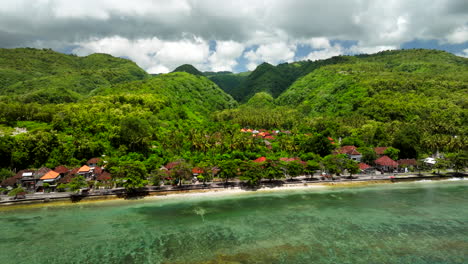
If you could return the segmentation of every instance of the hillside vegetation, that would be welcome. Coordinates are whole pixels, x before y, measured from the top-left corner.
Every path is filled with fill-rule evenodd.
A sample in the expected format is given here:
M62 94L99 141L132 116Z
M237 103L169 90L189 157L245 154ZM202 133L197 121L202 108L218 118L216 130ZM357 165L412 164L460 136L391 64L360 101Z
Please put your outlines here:
M0 51L0 168L19 169L44 166L53 167L60 165L77 166L90 158L105 155L115 164L134 161L148 173L157 172L161 165L171 161L182 160L194 166L248 166L239 162L265 156L277 161L280 157L299 157L310 162L315 168L333 158L324 158L340 145L354 145L362 149L380 146L394 147L399 150L398 158L418 158L439 152L466 154L467 146L468 59L444 52L431 50L406 50L381 52L373 55L339 56L327 60L287 63L276 66L264 63L251 73L209 72L202 73L190 65L183 65L173 73L150 76L132 62L102 54L96 54L85 57L60 54L49 50L15 49ZM267 139L241 132L241 128L266 129L272 133ZM233 171L219 174L231 178Z
M95 54L84 57L79 57L72 55L67 55L46 49L42 50L26 48L18 49L0 49L0 96L2 101L9 100L13 101L45 103L52 103L75 102L87 95L95 89L101 87L109 87L114 84L144 79L149 77L147 73L130 60L116 58L106 54Z

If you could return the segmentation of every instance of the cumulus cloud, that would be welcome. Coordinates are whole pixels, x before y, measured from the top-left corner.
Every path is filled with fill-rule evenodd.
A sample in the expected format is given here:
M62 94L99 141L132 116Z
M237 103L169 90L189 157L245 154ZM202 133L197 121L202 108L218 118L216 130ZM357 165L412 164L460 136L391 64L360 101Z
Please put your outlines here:
M468 41L468 26L464 26L462 27L456 28L452 33L448 35L446 39L448 43L453 44L458 44L463 43Z
M216 43L216 51L212 53L208 59L210 66L210 70L215 71L232 71L234 67L238 64L237 58L242 55L245 47L243 44L233 41L220 41Z
M249 70L253 70L259 64L263 62L267 62L271 64L277 64L280 62L292 62L295 55L296 46L292 45L283 42L279 42L275 43L261 45L255 50L251 50L247 52L244 56L248 61L247 67Z
M0 7L0 47L8 48L25 46L48 47L61 51L77 46L76 52L84 54L96 51L107 52L116 56L125 56L135 60L147 70L156 71L171 71L176 63L193 63L205 69L218 70L229 70L238 66L239 61L246 61L250 69L265 60L273 64L296 59L297 45L307 45L311 50L307 57L313 59L325 58L334 55L397 48L403 43L415 40L438 40L439 44L461 46L459 53L468 46L467 0L434 0L428 4L427 0L268 0L242 0L232 1L210 0L140 0L136 1L118 0L2 0ZM338 41L352 41L358 44L353 48L337 45ZM210 42L216 42L216 50L210 49ZM133 48L138 50L128 51Z
M118 36L113 37L98 39L85 42L79 43L79 47L74 49L73 53L82 56L94 53L108 53L117 56L129 58L135 62L150 73L163 73L168 72L176 67L186 63L192 64L196 67L205 70L205 61L209 54L209 46L207 42L200 38L184 39L177 41L166 41L155 38L131 40Z

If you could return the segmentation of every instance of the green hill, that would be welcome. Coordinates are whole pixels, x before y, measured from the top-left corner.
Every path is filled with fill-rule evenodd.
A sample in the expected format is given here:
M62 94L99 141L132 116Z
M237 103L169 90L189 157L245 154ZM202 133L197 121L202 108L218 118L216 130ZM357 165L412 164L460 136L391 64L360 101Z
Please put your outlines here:
M459 73L468 72L468 60L442 51L424 50L402 50L382 52L374 55L364 55L352 57L346 57L346 62L322 67L299 79L276 100L279 104L299 107L305 114L316 115L346 116L357 112L379 121L400 120L410 120L426 116L435 111L441 110L442 105L461 108L463 105L459 99L465 98L468 85L468 75Z
M106 54L95 54L84 57L79 57L72 55L67 55L47 49L42 50L27 48L17 49L0 49L0 100L9 100L27 102L50 103L59 103L76 101L87 95L96 88L103 87L108 87L114 84L145 79L149 75L133 62L125 59L116 58Z
M193 66L189 64L185 64L176 68L173 72L184 72L189 73L193 75L199 76L203 76L205 75Z
M335 57L330 59L318 61L302 61L290 63L283 63L276 66L266 63L259 65L254 71L250 72L234 74L229 72L211 73L205 73L205 75L240 102L246 102L255 94L259 92L267 92L276 98L290 86L297 79L323 66L332 64L343 63L349 58L344 57Z
M236 107L237 104L232 97L224 92L214 83L204 76L199 76L183 72L175 72L168 74L163 74L146 80L120 84L111 87L101 88L95 91L94 96L123 96L140 97L149 100L149 98L159 101L162 105L174 108L181 108L185 109L196 116L207 116L215 111Z

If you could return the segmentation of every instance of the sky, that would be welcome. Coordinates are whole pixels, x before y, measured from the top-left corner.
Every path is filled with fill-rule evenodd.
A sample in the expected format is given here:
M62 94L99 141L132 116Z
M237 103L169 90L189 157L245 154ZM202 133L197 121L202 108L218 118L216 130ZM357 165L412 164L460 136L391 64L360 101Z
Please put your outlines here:
M448 51L460 56L468 57L468 1L462 0L239 0L232 1L218 0L19 0L2 0L0 7L0 48L24 47L49 48L61 52L84 56L94 53L105 53L133 60L149 73L166 73L183 64L191 64L203 71L226 71L241 72L253 69L264 61L273 64L303 60L320 60L343 54L347 55L378 52L383 50L417 48L439 49Z

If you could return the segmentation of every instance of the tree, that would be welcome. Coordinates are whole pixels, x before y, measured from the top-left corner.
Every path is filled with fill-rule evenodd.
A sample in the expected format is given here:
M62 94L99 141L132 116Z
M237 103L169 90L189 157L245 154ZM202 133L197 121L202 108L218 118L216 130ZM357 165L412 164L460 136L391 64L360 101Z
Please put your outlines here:
M291 178L291 180L295 177L299 176L300 175L304 172L304 165L299 162L300 161L294 160L292 161L287 161L281 162L282 166L285 170L286 174Z
M347 166L349 160L345 154L341 154L337 155L329 155L323 158L322 162L322 166L328 173L333 174L340 175L342 172Z
M16 188L11 190L8 194L8 196L15 196L21 193L24 193L25 191L22 187L18 187Z
M466 151L462 150L454 153L448 153L446 156L451 165L454 169L456 173L459 173L459 171L463 170L467 167L468 163L468 151Z
M361 161L364 163L368 164L373 165L375 160L377 159L377 155L374 149L369 147L361 147L363 148L359 148L358 150L362 155Z
M358 163L352 160L348 160L346 163L346 169L350 175L348 176L352 177L352 174L355 174L359 172L360 171Z
M440 170L442 170L446 169L450 167L450 161L446 159L442 158L437 158L434 167L435 168L437 169L437 173L440 174Z
M258 185L263 175L263 167L264 163L258 163L248 160L250 161L244 161L241 165L241 173L240 180L246 181L247 184L251 186L256 185Z
M320 169L320 163L315 160L309 160L305 166L304 171L306 174L312 177L316 171Z
M133 116L129 116L122 120L120 126L120 136L122 143L127 144L130 151L140 151L144 150L150 135L150 130L151 128L149 124L146 120Z
M269 179L271 181L274 179L279 179L283 177L284 175L283 171L281 168L279 160L275 159L268 159L267 162L264 163L263 172L265 176L265 178Z
M0 170L0 182L5 179L9 178L15 175L13 172L8 169L3 168L1 169Z
M219 162L219 168L220 170L219 175L220 177L225 179L226 184L227 183L229 179L236 177L240 172L240 165L242 161L238 159L226 159L228 160L223 160Z
M75 192L82 188L86 187L87 185L86 181L84 177L85 176L79 175L75 177L67 184L70 190L70 191Z
M398 156L400 151L397 149L392 147L388 147L384 152L384 155L386 155L392 159L393 160L398 160Z
M117 185L124 187L128 192L133 192L140 188L144 187L148 183L147 178L147 174L146 169L143 163L144 162L132 160L126 161L109 162L107 167L113 176L113 179L116 181Z
M187 162L183 159L181 159L177 161L177 165L175 165L175 167L171 169L171 174L176 178L177 178L179 186L183 185L182 184L182 180L189 180L192 176L192 166Z

